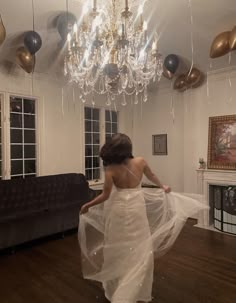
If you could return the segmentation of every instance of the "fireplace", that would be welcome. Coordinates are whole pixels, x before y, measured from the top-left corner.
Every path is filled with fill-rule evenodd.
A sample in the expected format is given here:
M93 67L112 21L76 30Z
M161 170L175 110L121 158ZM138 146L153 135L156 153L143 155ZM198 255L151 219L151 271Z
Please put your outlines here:
M208 203L209 209L199 214L198 221L198 226L221 231L233 234L236 234L236 172L234 171L198 169L197 172L197 189L199 194L203 194L205 198L206 203Z
M209 202L210 206L209 219L210 226L213 224L214 228L227 233L236 234L236 186L209 185Z

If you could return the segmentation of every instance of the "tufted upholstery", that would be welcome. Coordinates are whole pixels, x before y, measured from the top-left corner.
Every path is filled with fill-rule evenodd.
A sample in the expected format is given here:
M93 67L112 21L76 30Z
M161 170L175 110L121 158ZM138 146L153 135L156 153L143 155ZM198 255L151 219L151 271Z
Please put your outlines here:
M90 189L84 175L72 173L70 174L65 174L22 179L17 179L0 181L0 249L6 247L34 239L41 236L48 235L66 230L77 226L79 217L79 210L82 205L94 196L94 192Z

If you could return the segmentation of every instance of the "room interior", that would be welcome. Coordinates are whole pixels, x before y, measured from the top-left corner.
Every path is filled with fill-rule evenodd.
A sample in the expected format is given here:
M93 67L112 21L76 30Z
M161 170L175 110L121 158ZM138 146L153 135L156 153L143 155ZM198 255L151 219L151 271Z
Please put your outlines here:
M158 37L158 50L162 57L165 69L165 58L171 54L176 55L179 63L176 71L161 77L148 85L147 101L142 97L135 103L135 94L127 96L124 105L121 93L108 105L106 95L87 96L83 101L78 83L68 81L68 77L64 75L64 60L67 53L67 42L63 40L58 27L58 18L63 14L70 12L80 21L85 0L23 0L19 1L7 0L0 0L0 14L6 34L0 42L1 160L1 182L11 179L19 180L22 176L12 173L11 109L11 99L35 100L35 173L37 177L65 174L81 174L86 175L90 189L100 191L103 185L103 171L101 161L95 165L100 174L96 175L86 161L86 125L85 108L98 109L100 113L99 130L99 148L105 141L107 124L114 123L112 114L118 117L118 131L127 134L132 139L134 155L144 157L157 175L165 184L169 184L174 192L202 194L212 209L193 218L194 224L200 228L192 227L192 220L184 231L172 253L163 259L155 286L154 302L197 302L232 303L236 300L235 284L236 280L235 238L236 228L235 197L227 227L215 223L213 204L210 200L213 196L210 185L236 187L236 167L215 169L209 168L209 117L234 115L236 110L236 48L226 50L224 54L215 57L210 55L212 44L217 35L224 32L233 32L236 26L236 2L232 0L157 0L130 0L128 3L134 14L138 12L139 5L143 3L143 19L147 21L149 38ZM66 281L67 274L73 286L64 289L67 294L63 298L63 292L53 299L53 294L60 286L59 280L54 281L44 266L51 263L52 272L56 269L52 256L58 249L58 261L63 259L63 255L70 258L79 268L79 257L75 234L70 235L58 243L55 239L19 249L19 253L0 256L0 264L6 277L5 286L3 293L2 302L26 302L32 298L37 298L38 302L68 302L78 302L77 297L84 302L106 302L99 287L95 284L82 282L81 275L79 282L88 294L83 296L81 291L76 292L76 274L73 270L73 264L63 260L59 270L66 272L61 281ZM16 51L24 45L25 32L35 30L41 37L42 45L35 55L35 66L28 73L25 66L20 66ZM18 278L24 269L17 261L34 271L37 258L43 269L41 273L45 280L38 280L31 270L24 274L21 286L23 290L11 295L9 286L15 266ZM204 78L195 88L190 85L181 90L175 86L177 78L183 74L188 75L195 66ZM163 154L153 154L153 135L167 134L167 151ZM167 290L166 281L173 282L173 291L165 301L164 294ZM177 263L181 261L182 248L185 247L186 264L179 269ZM34 285L32 290L23 287L27 279L32 279ZM198 257L201 253L200 273L196 273L198 269L193 264ZM188 247L188 241L193 242L191 235L199 241L195 248ZM40 289L46 282L49 290L40 295ZM184 273L185 268L187 271L182 285L177 279ZM126 5L127 1L117 0L117 7ZM194 283L198 286L202 295L194 292ZM203 168L199 163L200 157L205 161ZM99 6L100 0L90 2ZM93 171L92 175L86 174L86 170ZM176 270L177 274L172 276L172 269ZM31 265L27 263L27 258L32 261ZM225 279L220 275L218 271L225 275ZM111 120L107 123L106 116ZM191 253L196 253L191 259ZM215 253L215 259L210 260ZM209 262L209 268L204 271ZM192 285L187 279L192 279ZM53 288L53 283L59 287Z

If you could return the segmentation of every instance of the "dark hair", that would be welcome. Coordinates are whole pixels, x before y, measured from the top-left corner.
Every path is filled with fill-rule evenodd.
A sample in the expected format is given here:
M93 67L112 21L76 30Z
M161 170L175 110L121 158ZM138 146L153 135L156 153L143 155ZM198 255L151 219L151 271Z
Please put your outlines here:
M105 166L113 164L119 164L123 163L126 159L133 158L132 151L132 143L130 139L127 135L120 133L114 135L109 139L107 141L103 146L101 149L100 153L100 157L101 157L103 161L103 165Z

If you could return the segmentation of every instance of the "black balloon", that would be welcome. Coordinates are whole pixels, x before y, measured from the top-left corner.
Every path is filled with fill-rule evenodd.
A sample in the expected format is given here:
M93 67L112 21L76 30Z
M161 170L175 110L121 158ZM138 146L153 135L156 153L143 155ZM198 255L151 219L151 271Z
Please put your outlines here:
M178 56L174 54L171 54L167 56L164 61L164 65L167 70L173 74L175 74L176 71L179 65L179 60Z
M63 41L65 41L67 37L67 34L72 31L73 27L73 26L77 21L76 17L71 13L67 12L60 14L57 19L57 28L60 35Z
M40 36L37 32L33 31L29 31L25 33L24 40L24 44L25 46L32 55L33 55L41 48L42 44L42 40Z

